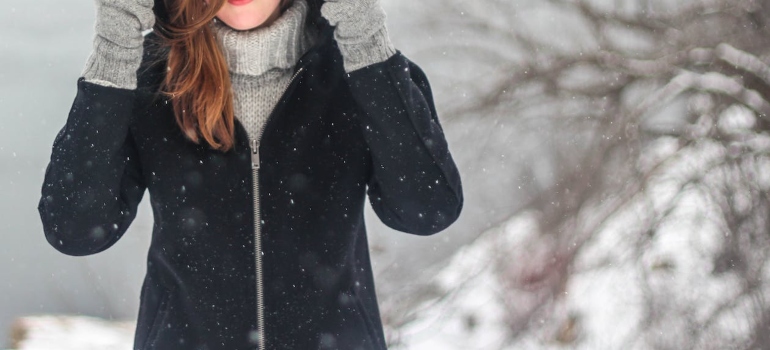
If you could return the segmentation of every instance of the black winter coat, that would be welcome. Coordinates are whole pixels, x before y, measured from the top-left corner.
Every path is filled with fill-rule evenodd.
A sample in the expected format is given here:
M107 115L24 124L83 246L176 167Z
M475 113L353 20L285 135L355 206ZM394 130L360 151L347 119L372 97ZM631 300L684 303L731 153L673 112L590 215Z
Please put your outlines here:
M66 123L54 140L38 207L48 242L67 255L80 256L101 252L118 241L132 222L145 190L149 191L154 223L135 337L134 349L293 349L386 349L370 262L364 219L366 195L378 217L392 229L425 236L444 230L458 218L463 205L462 183L436 114L428 80L420 69L399 52L389 60L346 74L329 23L321 20L320 42L299 60L295 77L259 135L249 135L237 119L235 149L225 153L188 141L176 124L170 101L157 91L165 70L164 51L154 44L150 33L136 91L101 86L79 79L77 93ZM252 157L250 138L260 140ZM254 184L259 186L259 198L254 198Z

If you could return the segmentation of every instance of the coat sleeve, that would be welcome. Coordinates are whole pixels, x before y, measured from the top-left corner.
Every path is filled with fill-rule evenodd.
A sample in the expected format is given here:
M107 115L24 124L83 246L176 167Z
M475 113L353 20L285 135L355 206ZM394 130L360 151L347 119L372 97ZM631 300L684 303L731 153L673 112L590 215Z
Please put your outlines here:
M136 216L137 207L143 196L146 186L141 175L140 165L133 139L128 131L134 102L134 90L123 89L98 85L80 78L77 83L78 91L69 113L67 121L54 140L50 161L46 167L38 209L47 241L60 252L74 256L90 255L106 250L119 240Z
M431 235L446 229L459 217L464 201L460 175L451 155L435 109L430 85L422 70L399 52L386 61L370 65L351 72L347 77L354 98L362 111L361 116L363 132L372 159L367 192L371 206L383 223L396 230L417 235Z

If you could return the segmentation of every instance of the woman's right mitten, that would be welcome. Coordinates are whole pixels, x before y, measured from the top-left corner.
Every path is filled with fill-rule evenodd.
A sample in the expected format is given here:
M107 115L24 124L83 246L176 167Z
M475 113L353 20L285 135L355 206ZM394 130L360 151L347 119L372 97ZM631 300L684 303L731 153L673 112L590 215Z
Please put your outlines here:
M82 74L86 81L101 85L129 89L135 89L137 85L137 79L136 74L142 61L144 39L143 32L152 28L155 23L155 16L152 9L154 0L96 0L97 12L93 49L88 59Z

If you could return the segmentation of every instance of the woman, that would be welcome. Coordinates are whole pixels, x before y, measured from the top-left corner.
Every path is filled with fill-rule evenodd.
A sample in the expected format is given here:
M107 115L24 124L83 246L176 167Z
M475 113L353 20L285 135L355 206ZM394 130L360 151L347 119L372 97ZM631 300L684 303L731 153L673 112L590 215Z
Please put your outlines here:
M387 33L384 14L377 0L228 0L97 0L96 38L65 126L56 136L38 207L48 242L62 253L79 257L104 251L120 239L135 217L137 206L148 189L155 222L137 324L134 349L386 349L376 297L363 214L366 195L379 218L392 229L425 236L442 231L457 219L464 203L461 182L436 114L428 81L422 71L392 46Z

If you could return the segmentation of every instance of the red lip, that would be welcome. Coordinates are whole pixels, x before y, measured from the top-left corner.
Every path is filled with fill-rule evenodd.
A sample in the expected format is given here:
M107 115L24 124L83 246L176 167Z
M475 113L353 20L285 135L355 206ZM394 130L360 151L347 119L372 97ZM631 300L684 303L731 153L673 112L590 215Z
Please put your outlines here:
M228 0L228 3L234 6L240 6L248 4L252 2L254 0Z

